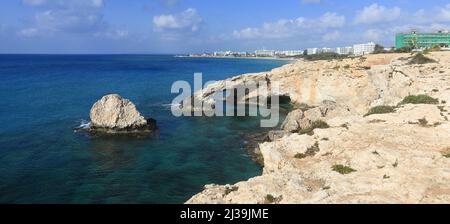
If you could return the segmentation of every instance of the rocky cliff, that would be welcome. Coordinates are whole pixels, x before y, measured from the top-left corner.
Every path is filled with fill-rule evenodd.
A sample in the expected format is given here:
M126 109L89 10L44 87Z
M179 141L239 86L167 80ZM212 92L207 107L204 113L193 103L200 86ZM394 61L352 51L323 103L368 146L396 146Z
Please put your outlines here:
M450 203L450 123L450 104L450 52L435 52L427 55L437 62L422 64L412 64L410 54L391 54L371 55L366 57L336 61L299 62L281 67L266 73L250 74L234 77L226 81L239 85L248 80L268 79L282 83L279 95L289 97L293 105L308 104L310 108L294 110L283 124L280 136L259 144L258 150L262 155L264 168L262 175L233 185L206 185L204 190L190 199L187 203ZM214 92L221 90L225 81L220 81L208 86L202 95L195 95L199 100L210 102L209 96Z

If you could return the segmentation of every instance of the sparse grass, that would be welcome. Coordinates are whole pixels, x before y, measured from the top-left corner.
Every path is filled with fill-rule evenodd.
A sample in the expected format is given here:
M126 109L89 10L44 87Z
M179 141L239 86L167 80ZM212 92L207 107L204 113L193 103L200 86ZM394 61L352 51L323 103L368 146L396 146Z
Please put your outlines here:
M442 99L441 104L446 104L446 102L447 101L443 100Z
M282 196L278 197L274 197L273 195L269 194L267 194L265 198L264 204L272 204L276 203L275 204L280 202L282 200Z
M385 174L383 177L383 179L389 179L391 177Z
M434 89L431 91L435 92L439 92L439 90L438 89Z
M320 140L325 141L329 141L329 138L323 138Z
M376 155L380 155L377 151L373 151L372 154Z
M318 152L320 151L319 144L317 141L313 146L307 148L306 152L304 153L299 153L295 155L295 158L300 159L301 159L305 158L309 156L313 156Z
M382 123L387 122L385 120L377 119L373 119L375 120L370 120L369 123Z
M395 112L395 107L389 106L375 106L377 107L372 107L368 112L368 113L363 116L368 116L374 114L382 114L391 113Z
M327 123L321 120L317 120L313 122L312 123L308 128L299 131L300 134L312 134L314 129L326 129L330 127Z
M423 118L418 120L419 121L419 125L423 127L427 127L428 125L428 120L427 122L426 118Z
M343 124L342 123L341 127L344 128L348 130L349 128L347 123Z
M349 69L350 68L350 64L349 66L348 64L344 66L345 69Z
M351 172L356 172L356 170L348 166L340 165L333 165L332 168L332 170L339 173L343 175L353 173Z
M433 98L427 95L422 94L420 95L411 95L406 97L401 101L399 105L408 104L438 104L439 102L439 100L435 98Z
M409 63L410 64L420 64L435 63L436 61L432 59L427 57L423 54L422 53L418 53L414 55L411 59Z
M230 193L238 190L238 187L237 186L233 186L229 188L226 188L225 193L225 195L231 194Z
M325 186L321 189L324 190L328 190L332 188L329 186Z
M391 165L395 168L398 167L398 163L399 165L398 160L397 158L396 161Z
M442 155L446 158L450 158L450 153L447 153Z

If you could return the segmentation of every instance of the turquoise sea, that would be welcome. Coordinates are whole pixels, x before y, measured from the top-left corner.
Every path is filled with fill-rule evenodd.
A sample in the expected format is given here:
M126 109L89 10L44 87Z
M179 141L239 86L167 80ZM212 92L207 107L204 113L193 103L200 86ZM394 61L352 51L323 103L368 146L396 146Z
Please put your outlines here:
M218 80L244 73L265 71L283 65L287 61L238 59L195 58L176 58L170 55L0 55L0 203L182 203L202 190L203 185L211 183L223 184L241 181L260 174L262 170L251 158L243 147L245 134L261 131L257 117L185 117L177 118L172 116L169 105L176 94L169 93L173 81L184 80L192 83L194 72L202 72L205 80ZM95 138L83 133L75 133L72 129L89 120L89 111L94 102L109 93L117 93L133 101L144 116L155 118L160 129L160 137L156 139L112 138Z

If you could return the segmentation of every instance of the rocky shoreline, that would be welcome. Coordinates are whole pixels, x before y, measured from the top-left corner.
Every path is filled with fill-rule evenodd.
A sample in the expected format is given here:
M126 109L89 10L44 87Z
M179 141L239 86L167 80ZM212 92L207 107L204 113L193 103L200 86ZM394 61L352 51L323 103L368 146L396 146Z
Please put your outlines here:
M275 69L269 72L237 76L227 80L237 86L248 80L256 81L267 78L281 83L280 96L289 97L290 101L299 108L292 111L282 125L280 130L271 131L255 148L255 153L260 153L260 160L264 167L262 175L231 185L206 185L203 191L190 199L185 203L380 203L450 203L450 121L450 104L450 52L433 52L426 56L435 61L422 64L411 63L413 57L409 54L380 54L351 59L312 62L302 61ZM223 88L223 80L206 87L203 95L194 95L201 101L210 102L209 96Z

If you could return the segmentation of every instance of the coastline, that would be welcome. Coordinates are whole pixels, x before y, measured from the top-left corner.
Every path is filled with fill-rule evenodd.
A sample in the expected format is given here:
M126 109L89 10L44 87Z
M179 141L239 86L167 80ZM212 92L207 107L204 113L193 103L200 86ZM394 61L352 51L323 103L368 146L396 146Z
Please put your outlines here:
M285 61L296 62L300 60L301 59L289 58L270 57L236 57L218 56L175 56L173 57L180 58L204 58L223 59L245 59L264 60L276 60Z
M449 53L438 52L431 55L436 62L417 66L409 63L410 54L391 54L369 55L363 59L351 59L307 62L303 61L282 66L269 72L254 74L245 74L228 79L239 85L243 79L260 79L260 74L265 74L272 80L278 80L284 84L280 94L289 96L294 104L307 104L310 108L297 112L303 120L292 123L293 116L289 114L280 131L283 135L271 139L267 137L257 145L263 164L263 174L238 183L223 185L209 184L185 203L191 204L216 203L222 204L299 203L424 203L450 203L450 190L447 185L450 180L450 172L445 169L450 163L446 157L450 155L450 124L447 117L446 111L450 110L450 91L441 80L449 80L450 68L445 66L449 61ZM327 127L315 129L307 133L292 132L288 129L290 124L300 124L306 119L312 121L319 119L327 123ZM405 97L415 94L424 94L440 100L437 105L420 105L409 104L397 106ZM394 111L384 114L366 115L370 108L382 105L396 105ZM215 85L216 90L205 88L205 92L219 91ZM354 93L361 93L356 98ZM425 73L427 78L423 80Z

